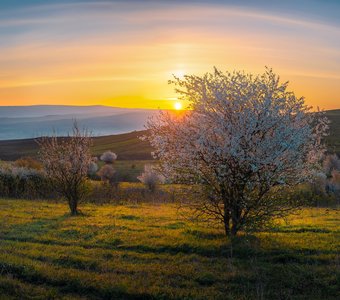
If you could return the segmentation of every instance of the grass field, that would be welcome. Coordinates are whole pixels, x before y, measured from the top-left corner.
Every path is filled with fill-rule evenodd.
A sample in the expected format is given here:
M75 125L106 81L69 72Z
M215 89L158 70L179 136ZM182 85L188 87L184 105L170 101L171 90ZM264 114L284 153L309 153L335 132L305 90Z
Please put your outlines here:
M197 299L337 299L339 292L340 259L339 255L340 227L340 211L335 209L306 209L270 231L260 233L256 236L241 237L234 242L232 258L230 244L219 229L210 229L198 223L192 223L182 218L175 206L168 204L151 204L118 206L85 204L81 207L83 215L70 218L65 204L40 201L10 200L1 199L0 204L0 299L7 299Z

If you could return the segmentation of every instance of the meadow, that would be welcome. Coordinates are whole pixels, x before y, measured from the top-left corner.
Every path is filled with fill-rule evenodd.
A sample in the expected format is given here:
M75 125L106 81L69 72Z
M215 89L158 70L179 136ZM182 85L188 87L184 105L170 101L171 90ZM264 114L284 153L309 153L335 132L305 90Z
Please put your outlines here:
M254 235L244 235L236 238L231 245L220 228L207 227L204 223L192 222L185 218L187 211L178 210L176 204L152 202L148 203L110 204L101 205L85 203L80 206L82 215L70 217L66 204L62 202L0 199L0 299L198 299L338 299L340 270L340 210L333 208L306 208L284 221L280 221L272 228Z

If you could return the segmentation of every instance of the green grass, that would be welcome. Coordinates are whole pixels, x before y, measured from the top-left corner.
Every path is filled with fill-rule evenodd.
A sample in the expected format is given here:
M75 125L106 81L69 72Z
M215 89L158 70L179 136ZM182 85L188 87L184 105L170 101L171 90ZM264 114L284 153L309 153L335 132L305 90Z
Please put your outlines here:
M291 216L287 223L281 223L271 230L252 236L244 236L237 239L234 244L231 259L231 247L221 230L209 228L199 223L192 223L181 217L174 205L166 204L157 205L147 204L118 206L85 204L81 206L83 215L70 217L65 204L41 201L9 200L2 199L0 205L0 299L226 299L336 299L339 294L339 269L340 211L335 209L304 209L300 215Z
M151 155L152 149L148 142L140 140L139 137L144 135L146 131L135 131L133 132L124 134L96 137L93 140L94 144L93 145L92 150L95 155L100 155L104 152L108 150L115 152L118 156L118 160L148 160L152 159Z

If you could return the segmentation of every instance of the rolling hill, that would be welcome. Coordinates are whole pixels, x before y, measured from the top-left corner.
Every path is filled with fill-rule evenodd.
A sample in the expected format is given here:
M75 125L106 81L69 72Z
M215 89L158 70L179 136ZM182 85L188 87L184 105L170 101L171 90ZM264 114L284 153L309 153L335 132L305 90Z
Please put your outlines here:
M133 131L128 133L96 137L92 138L94 143L92 149L94 155L99 155L107 150L111 150L118 154L118 160L147 160L151 159L151 154L152 148L147 142L141 141L138 137L144 134L146 131ZM38 147L34 139L18 139L16 140L6 140L0 141L0 160L15 160L24 156L31 156L35 157L37 155ZM325 139L330 152L335 152L340 154L340 109L338 110L331 110L326 112L327 117L331 120L330 128L330 135Z
M139 139L146 131L135 131L128 133L115 135L96 137L93 138L93 143L92 150L94 155L99 155L108 150L115 152L118 156L118 160L148 160L152 159L151 154L152 148L148 143ZM22 139L20 140L14 140L0 141L0 160L15 160L21 157L28 156L36 157L38 152L38 146L35 139Z

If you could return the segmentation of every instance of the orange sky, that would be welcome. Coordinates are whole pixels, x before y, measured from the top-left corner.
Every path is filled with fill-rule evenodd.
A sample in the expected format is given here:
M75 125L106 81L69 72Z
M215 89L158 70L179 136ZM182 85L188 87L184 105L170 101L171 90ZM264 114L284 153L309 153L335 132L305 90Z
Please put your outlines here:
M172 74L199 74L211 70L215 66L222 70L239 69L256 73L264 72L264 66L272 67L284 81L289 80L291 89L299 96L305 96L308 104L326 109L340 108L340 28L338 23L329 21L325 18L314 19L308 14L291 13L287 10L267 10L262 7L239 7L217 2L213 4L169 2L150 2L146 5L138 5L134 2L91 2L51 5L34 4L22 7L7 7L0 12L0 105L62 104L89 105L100 104L125 107L156 108L173 108L175 94L172 87L166 83Z

